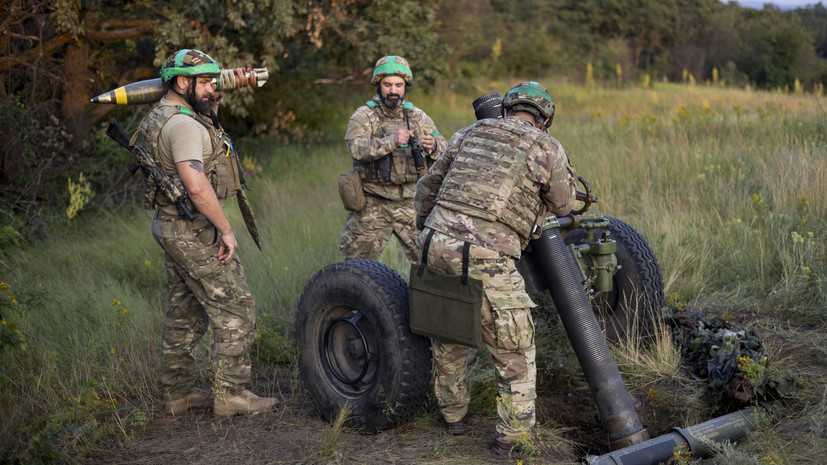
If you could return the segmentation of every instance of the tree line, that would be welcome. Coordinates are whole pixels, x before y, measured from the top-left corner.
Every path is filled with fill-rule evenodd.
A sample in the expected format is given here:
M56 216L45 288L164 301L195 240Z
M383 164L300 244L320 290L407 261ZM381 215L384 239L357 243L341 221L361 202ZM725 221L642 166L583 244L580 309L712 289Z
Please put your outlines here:
M773 89L793 88L795 81L808 90L827 82L827 11L822 3L787 12L770 6L757 10L715 0L263 0L248 3L207 0L9 0L0 9L0 216L28 234L43 232L52 221L45 214L51 206L67 202L66 179L81 170L94 192L108 192L95 200L103 207L117 208L130 181L121 173L128 154L119 150L102 135L102 124L112 115L135 123L141 108L89 104L89 98L127 83L157 77L160 63L179 47L204 49L225 67L269 67L271 77L264 89L226 93L226 124L236 136L260 133L290 135L290 125L323 127L344 90L363 92L374 61L385 53L408 57L419 86L459 86L464 80L498 76L553 77L614 86L642 79L680 81L690 75L701 81L715 76L728 85Z

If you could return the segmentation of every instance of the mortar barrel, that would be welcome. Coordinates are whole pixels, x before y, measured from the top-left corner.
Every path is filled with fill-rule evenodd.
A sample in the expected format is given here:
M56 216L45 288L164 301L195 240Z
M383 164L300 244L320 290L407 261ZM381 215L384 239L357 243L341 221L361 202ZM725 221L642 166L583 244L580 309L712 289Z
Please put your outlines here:
M641 423L634 408L633 402L624 384L617 367L612 358L606 341L579 276L577 268L562 239L559 228L554 227L544 231L540 238L531 241L532 254L537 268L546 281L552 298L573 347L599 411L602 425L608 431L611 449L619 449L649 439L648 433Z

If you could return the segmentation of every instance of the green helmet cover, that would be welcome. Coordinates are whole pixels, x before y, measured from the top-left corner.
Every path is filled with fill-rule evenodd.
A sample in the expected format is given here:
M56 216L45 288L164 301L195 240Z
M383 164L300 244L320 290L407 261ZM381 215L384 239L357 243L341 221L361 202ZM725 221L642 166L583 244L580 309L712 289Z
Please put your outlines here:
M403 78L408 86L413 83L413 76L406 59L400 56L386 56L379 59L375 66L371 80L371 84L375 85L385 77L390 76L398 76Z
M175 76L208 76L217 77L221 71L220 67L214 59L205 53L198 50L190 49L183 49L178 51L168 58L160 71L161 77L165 83Z
M529 111L539 117L543 120L548 119L546 125L546 129L551 126L556 107L550 96L544 87L535 81L530 81L521 83L509 90L506 94L502 101L503 108L509 108L516 107L521 110Z

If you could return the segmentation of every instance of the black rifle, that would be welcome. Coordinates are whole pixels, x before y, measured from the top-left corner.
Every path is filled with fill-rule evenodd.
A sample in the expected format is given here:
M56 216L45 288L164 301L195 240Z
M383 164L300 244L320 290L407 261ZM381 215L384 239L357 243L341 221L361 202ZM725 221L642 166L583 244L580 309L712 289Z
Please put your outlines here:
M187 193L176 186L169 177L165 175L153 158L145 148L141 146L130 145L128 135L113 117L111 120L106 132L108 136L120 145L130 151L136 158L129 164L129 171L132 175L140 168L146 178L153 180L166 197L175 204L181 214L191 221L195 218L186 205L186 201L188 197Z

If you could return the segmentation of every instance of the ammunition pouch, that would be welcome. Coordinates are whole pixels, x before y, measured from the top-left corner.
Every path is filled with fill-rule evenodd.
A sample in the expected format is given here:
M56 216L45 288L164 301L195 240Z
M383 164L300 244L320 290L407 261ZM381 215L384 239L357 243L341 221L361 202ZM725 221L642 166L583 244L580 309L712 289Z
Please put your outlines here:
M424 243L420 263L411 265L409 278L410 322L411 331L416 334L433 338L444 342L455 343L476 348L481 346L481 309L483 294L482 280L468 277L470 243L465 242L462 254L462 275L451 275L431 270L426 264L429 247L434 231L430 230Z
M212 176L211 182L215 190L218 199L225 199L234 195L242 188L240 177L237 155L233 153L227 156L219 155L215 165L215 170Z
M365 162L359 161L354 162L355 169L359 172L363 182L380 185L401 185L409 183L415 183L419 178L419 172L416 167L413 160L411 147L406 145L397 148L388 154L375 160Z
M344 208L349 211L359 212L366 207L366 198L364 193L360 176L356 170L340 175L338 180L339 192Z

